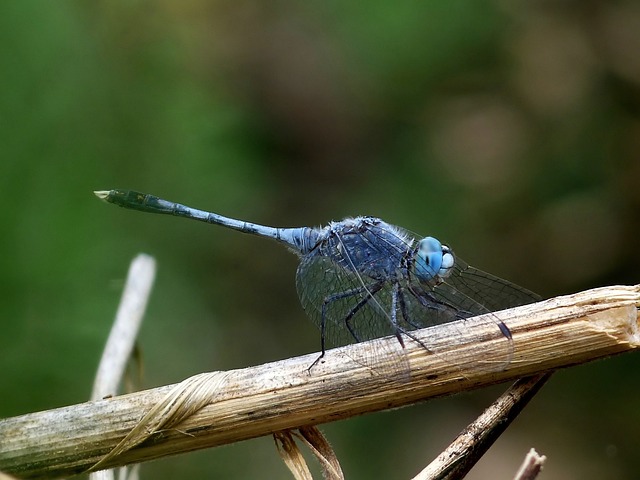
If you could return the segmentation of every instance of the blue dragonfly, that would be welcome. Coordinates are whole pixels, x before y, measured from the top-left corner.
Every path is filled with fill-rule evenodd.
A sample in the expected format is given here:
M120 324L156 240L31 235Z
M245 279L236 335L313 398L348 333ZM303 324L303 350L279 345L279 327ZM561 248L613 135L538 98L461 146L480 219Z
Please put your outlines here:
M277 228L238 220L165 200L149 194L123 190L95 191L102 200L130 209L189 218L276 240L285 245L301 258L296 275L296 287L303 308L320 330L321 353L311 367L324 357L327 348L394 335L401 347L405 347L405 337L430 349L411 332L417 329L467 318L537 301L540 297L526 289L470 266L454 254L448 246L429 236L422 238L378 218L367 216L349 218L320 227ZM496 325L496 334L511 344L512 336L508 327L494 315L486 315Z

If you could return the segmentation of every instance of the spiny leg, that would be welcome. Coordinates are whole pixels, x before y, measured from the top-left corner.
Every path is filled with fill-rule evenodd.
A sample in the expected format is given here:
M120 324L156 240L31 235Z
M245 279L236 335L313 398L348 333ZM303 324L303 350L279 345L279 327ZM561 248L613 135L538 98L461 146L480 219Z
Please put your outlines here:
M344 319L345 324L349 332L356 341L361 342L350 324L352 318L373 296L376 293L382 288L384 282L380 282L371 288L364 285L356 289L331 295L325 298L322 305L321 314L321 323L320 327L321 333L321 355L312 363L308 369L309 371L324 357L326 348L325 342L326 320L326 307L333 302L356 295L367 292L366 296L355 305L349 312Z
M403 332L397 321L398 300L399 294L399 285L396 281L393 286L391 301L391 318L390 318L394 331L395 335L403 349L405 348L405 345L401 335Z
M422 296L416 292L413 287L409 287L408 290L421 304L424 308L442 311L449 309L453 310L455 314L455 320L460 320L482 314L490 314L491 312L485 309L485 312L475 313L459 309L450 304L440 300L436 300L434 296L424 291ZM494 315L492 315L494 322L504 337L511 341L512 339L512 333L507 325ZM431 304L424 298L426 295L431 302Z
M467 311L459 309L452 305L441 300L436 300L435 296L430 292L423 291L422 294L416 292L414 286L409 286L407 289L416 300L426 309L441 312L449 311L453 312L453 320L462 320L477 315L477 314ZM504 337L511 342L512 340L512 335L508 326L492 313L488 311L483 313L490 315ZM410 325L420 328L408 319L405 318ZM424 346L422 342L419 343Z
M383 282L380 282L367 289L367 295L355 305L343 320L349 332L356 341L356 342L360 342L361 340L356 333L351 325L351 321L355 314L372 299L375 294L381 289L384 284Z
M402 316L407 324L415 329L419 329L421 326L412 322L412 321L409 314L404 296L401 291L399 298L399 303Z
M408 311L404 295L401 289L398 293L398 301L400 308L401 313L406 323L416 329L420 328L420 326L412 322ZM426 350L430 352L430 349L420 340L414 335L410 331L403 329L398 325L397 328L398 330L406 335L417 343L421 346Z
M409 286L407 289L411 294L420 304L424 309L440 312L444 312L448 310L452 312L455 320L460 320L474 315L469 312L466 312L459 309L454 306L437 299L431 294L426 292L418 293L413 286ZM410 323L414 327L418 328L421 326Z

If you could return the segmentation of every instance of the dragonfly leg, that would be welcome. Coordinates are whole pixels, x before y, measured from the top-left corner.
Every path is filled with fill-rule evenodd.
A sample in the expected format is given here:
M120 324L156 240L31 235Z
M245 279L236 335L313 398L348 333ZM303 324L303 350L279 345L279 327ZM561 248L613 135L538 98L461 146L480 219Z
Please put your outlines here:
M384 283L380 282L370 287L364 286L343 292L331 295L325 298L322 305L320 329L321 331L321 353L317 359L312 363L308 370L310 370L324 357L326 349L326 323L327 307L332 303L339 300L361 294L367 292L366 296L355 305L351 309L347 314L343 320L347 329L356 342L360 342L361 340L353 328L350 321L357 312L370 301L373 297L382 287Z
M412 322L409 313L407 309L406 303L404 295L402 291L398 291L398 301L400 309L401 314L403 318L407 324L415 329L420 328L420 326ZM426 350L430 351L428 347L420 340L408 330L404 329L398 325L396 325L397 331L403 333L420 345ZM399 333L396 334L398 337Z
M397 319L398 302L399 297L402 298L399 292L399 284L396 282L393 287L391 301L391 318L390 318L394 331L394 333L400 344L405 349L405 345L401 335L403 333L403 329L399 325ZM400 303L403 304L403 300L400 300Z
M432 292L416 292L414 288L410 286L408 290L419 302L424 308L435 310L441 312L453 312L453 316L452 320L459 320L471 317L480 314L458 309L452 305L436 299ZM494 323L496 324L503 336L509 340L512 340L512 333L506 324L493 315L492 315ZM410 325L420 328L421 327L407 320ZM485 313L492 313L487 310Z
M403 294L401 291L398 297L400 309L402 316L404 320L409 326L415 328L413 329L417 329L421 327L417 324L413 323L409 315L409 313L407 309L406 302Z
M356 341L356 342L360 342L361 340L356 333L353 328L351 321L355 314L372 299L375 294L382 288L384 282L380 282L372 287L367 289L367 295L355 305L345 317L344 322L347 328L352 336Z
M358 288L336 294L331 295L325 298L322 304L321 313L320 332L321 330L321 353L309 367L308 372L325 356L326 348L326 339L325 335L326 331L326 309L332 302L361 293L367 289L363 286ZM352 330L348 327L350 331Z
M452 318L449 320L458 320L474 316L470 312L466 312L458 309L454 306L437 299L429 292L424 291L422 292L417 292L414 287L409 286L408 290L417 301L426 309L442 313L448 313ZM416 328L421 328L425 325L418 325L411 322L407 322Z

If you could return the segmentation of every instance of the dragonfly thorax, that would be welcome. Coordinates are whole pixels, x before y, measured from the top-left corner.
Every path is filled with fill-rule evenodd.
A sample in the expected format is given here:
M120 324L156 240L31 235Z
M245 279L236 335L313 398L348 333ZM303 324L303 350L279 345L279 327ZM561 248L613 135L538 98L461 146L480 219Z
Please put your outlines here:
M406 262L407 255L411 252L414 240L402 230L375 217L356 217L345 219L339 222L333 222L321 230L317 246L310 254L322 256L334 262L342 269L355 272L362 277L373 279L390 281L402 274L402 269Z

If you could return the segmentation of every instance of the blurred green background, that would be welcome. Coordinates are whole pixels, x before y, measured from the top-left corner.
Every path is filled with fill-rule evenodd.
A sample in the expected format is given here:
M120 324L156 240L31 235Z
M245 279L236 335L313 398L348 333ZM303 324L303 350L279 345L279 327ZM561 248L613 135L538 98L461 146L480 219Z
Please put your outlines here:
M401 2L231 2L189 1L3 2L0 6L0 185L2 236L0 319L1 416L5 417L82 402L88 398L100 353L112 322L129 262L138 251L154 255L159 263L158 278L139 340L145 367L144 388L177 382L197 372L248 366L319 350L319 335L299 306L294 285L296 258L277 244L194 222L127 211L97 201L92 190L128 187L238 218L281 226L318 225L350 215L369 214L447 242L468 262L550 297L602 285L638 283L640 208L640 5L636 2L405 1ZM640 391L636 377L640 360L634 354L558 372L468 478L511 478L530 446L548 456L545 479L636 478ZM347 478L409 478L425 465L505 387L495 388L322 426L342 462ZM142 478L290 478L269 437L144 464Z

